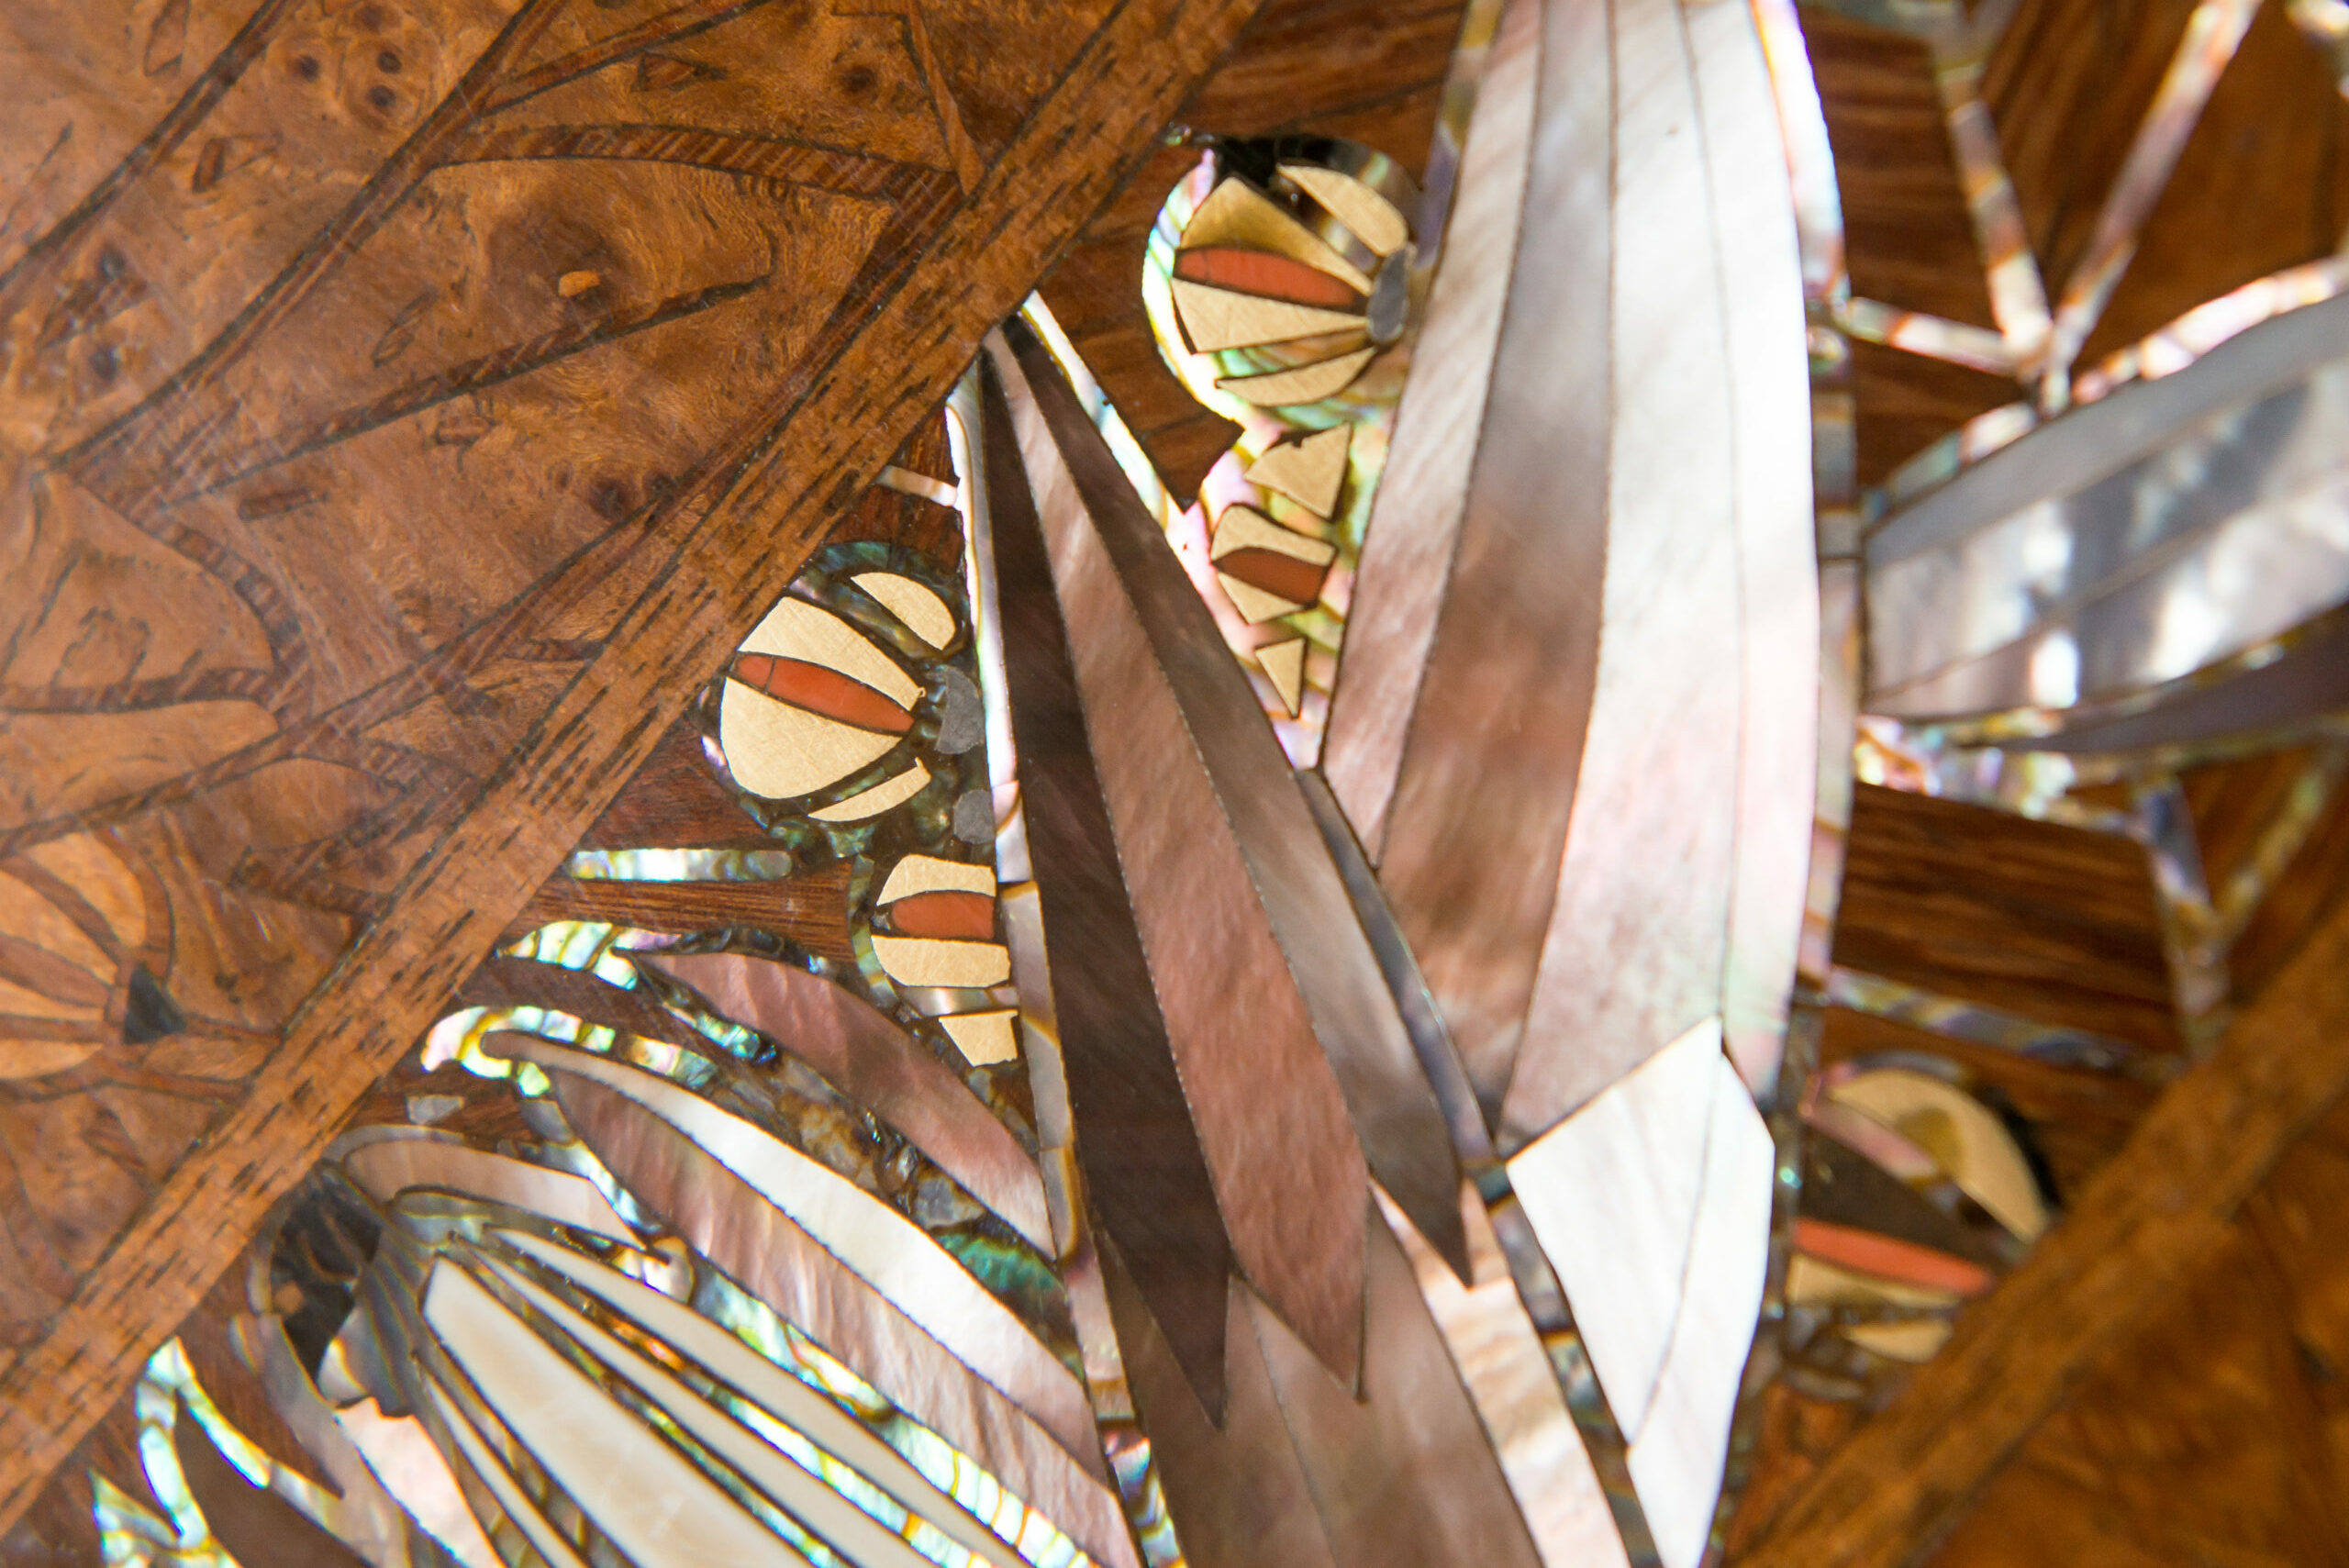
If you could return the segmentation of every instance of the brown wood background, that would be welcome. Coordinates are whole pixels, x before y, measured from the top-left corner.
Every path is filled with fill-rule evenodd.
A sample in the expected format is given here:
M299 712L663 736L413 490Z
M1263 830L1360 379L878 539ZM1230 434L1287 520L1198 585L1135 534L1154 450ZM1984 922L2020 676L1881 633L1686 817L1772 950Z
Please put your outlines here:
M1252 8L1241 0L1096 0L1081 5L597 0L360 0L345 6L129 0L0 16L16 103L0 131L0 166L34 171L0 213L0 518L16 553L0 627L0 858L60 845L122 859L146 885L150 971L181 1028L128 1030L133 965L108 985L106 1035L72 1073L6 1083L0 1518L11 1518L473 965L804 559L1182 101ZM73 984L37 955L17 964L56 990Z
M1152 143L1172 120L1208 132L1353 136L1419 172L1460 6L1274 0L1245 28L1247 0L104 0L0 9L12 98L0 134L0 868L38 896L0 906L0 980L58 1006L18 1005L0 1038L89 1051L72 1069L0 1080L0 1518L20 1511L62 1459L112 1455L128 1438L116 1395L149 1348L178 1325L209 1355L199 1304L255 1221L452 995L566 849L607 832L624 780L673 762L675 712L820 539L869 525L863 487L1034 279L1178 493L1192 488L1232 431L1182 394L1151 343L1137 293L1143 235L1190 152ZM1996 1378L1945 1405L1898 1400L1877 1419L1775 1394L1731 1560L1820 1562L1816 1478L1897 1488L1928 1410L1970 1459L1959 1491L1887 1524L1857 1562L2349 1562L2349 1273L2338 1215L2349 1153L2334 1083L2319 1075L2267 1123L2266 1164L2222 1168L2233 1123L2195 1140L2193 1111L2263 1072L2260 1041L2311 1038L2278 1025L2167 1092L1932 1043L1997 1085L2033 1129L2086 1237L2129 1218L2147 1127L2188 1129L2154 1150L2250 1193L2103 1297L2056 1285L1986 1303L1967 1366L2041 1367L2040 1400L2018 1417ZM1862 791L1837 959L1855 969L2177 1054L2157 909L2134 845L1951 803ZM2349 224L2349 111L2321 55L2270 0L2195 132L2084 363L2243 281L2332 252ZM1922 46L1880 28L1806 8L1861 295L1983 326L1988 303ZM2060 293L2190 7L2182 0L2025 0L1984 83L2033 246ZM2230 955L2237 1002L2261 1019L2343 1017L2321 962L2349 887L2349 811L2336 802ZM1859 344L1860 476L1869 482L2017 388L2002 379ZM2186 781L2214 881L2275 811L2289 756L2216 765ZM58 968L40 920L93 932L117 966L95 984ZM66 893L43 856L113 863L138 891L110 904ZM1829 1057L1920 1044L1901 1024L1836 1011ZM828 890L804 888L788 914L822 940Z

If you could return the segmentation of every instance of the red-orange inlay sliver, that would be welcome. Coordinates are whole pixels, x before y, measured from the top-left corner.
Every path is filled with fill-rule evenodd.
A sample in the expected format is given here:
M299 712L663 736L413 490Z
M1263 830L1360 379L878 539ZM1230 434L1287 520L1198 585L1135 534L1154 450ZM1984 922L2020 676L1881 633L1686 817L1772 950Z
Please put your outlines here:
M794 706L864 729L891 734L905 734L911 727L911 716L882 693L829 668L804 662L762 654L738 654L731 672L736 679Z
M899 934L913 937L985 940L994 936L995 899L985 895L964 891L936 891L907 896L887 906L886 912L892 929Z
M1995 1282L1991 1273L1979 1266L1935 1250L1831 1222L1798 1218L1795 1227L1794 1250L1838 1266L1921 1288L1949 1291L1969 1297L1987 1293Z
M1175 275L1185 280L1305 305L1344 309L1361 309L1363 297L1346 283L1288 257L1271 253L1214 247L1183 251L1176 256Z
M1300 605L1310 605L1318 599L1327 568L1266 549L1245 548L1229 552L1214 562L1217 571Z

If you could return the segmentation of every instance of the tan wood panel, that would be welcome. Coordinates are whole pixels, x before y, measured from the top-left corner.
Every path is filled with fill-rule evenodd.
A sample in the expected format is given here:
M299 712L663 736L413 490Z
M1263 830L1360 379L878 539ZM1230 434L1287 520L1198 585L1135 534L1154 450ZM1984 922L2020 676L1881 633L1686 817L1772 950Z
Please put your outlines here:
M2131 840L1963 803L1863 784L1855 792L1835 953L1837 964L2033 1018L2170 1050L2177 1043L2152 876L2143 850Z
M2085 365L2144 336L2201 303L2271 272L2331 255L2349 233L2349 110L2325 53L2295 28L2285 6L2263 6L2204 108L2160 200L2149 216L2140 246L2081 359Z
M1846 261L1855 295L1996 329L1987 283L1954 158L1928 47L1922 40L1814 7L1802 14L1803 31L1827 126L1844 218Z
M2023 0L1987 63L1981 93L1993 117L2030 239L2052 298L2060 293L2089 245L2097 219L2182 35L2195 0Z

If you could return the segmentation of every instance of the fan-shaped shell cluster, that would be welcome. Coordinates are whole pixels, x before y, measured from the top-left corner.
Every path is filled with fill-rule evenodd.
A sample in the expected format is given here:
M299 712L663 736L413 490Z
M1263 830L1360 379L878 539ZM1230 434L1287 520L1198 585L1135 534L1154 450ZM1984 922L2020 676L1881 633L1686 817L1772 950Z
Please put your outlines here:
M922 687L896 661L830 609L788 596L778 603L741 643L727 673L719 702L719 742L735 780L747 791L770 799L799 798L825 790L887 756L911 730ZM937 593L908 576L872 571L852 580L932 651L942 651L955 634L954 614ZM917 759L872 787L812 813L820 820L838 823L866 819L908 799L930 781L929 770Z
M996 940L996 880L992 867L916 853L897 861L884 880L875 901L874 955L884 972L897 984L921 991L953 993L987 990L1011 981L1009 949ZM1015 1009L983 1007L975 1011L944 1011L938 1020L967 1060L979 1065L1009 1060L1017 1054ZM956 997L947 1005L958 1009L965 1004Z
M1948 1184L2018 1243L2029 1244L2045 1229L2051 1218L2028 1159L1998 1115L1963 1089L1942 1079L1902 1067L1877 1067L1831 1080L1810 1118L1816 1128L1916 1189ZM1951 1330L1946 1314L1994 1283L1980 1265L1918 1241L1807 1218L1798 1222L1787 1294L1791 1305L1824 1309L1856 1309L1882 1319L1844 1324L1840 1332L1854 1345L1892 1361L1922 1362L1936 1354Z
M1214 374L1214 390L1265 411L1242 453L1258 452L1244 477L1268 497L1284 497L1288 506L1226 504L1215 519L1208 553L1219 584L1243 622L1254 627L1316 606L1341 552L1332 526L1341 512L1354 429L1325 406L1354 384L1382 348L1402 335L1408 304L1410 228L1393 200L1353 172L1283 156L1268 188L1229 168L1182 223L1167 282L1175 325L1192 353L1208 357L1212 369L1184 372L1194 391L1204 395L1204 374ZM1257 644L1235 643L1260 668L1286 715L1300 713L1307 683L1305 638L1278 636ZM1261 423L1306 432L1263 450Z
M1408 225L1387 198L1351 175L1305 163L1283 163L1280 177L1337 222L1342 250L1242 176L1228 176L1214 187L1185 226L1174 261L1172 294L1185 337L1198 353L1247 350L1268 368L1219 377L1217 387L1260 407L1308 405L1338 395L1358 377L1380 347L1399 334L1408 300Z

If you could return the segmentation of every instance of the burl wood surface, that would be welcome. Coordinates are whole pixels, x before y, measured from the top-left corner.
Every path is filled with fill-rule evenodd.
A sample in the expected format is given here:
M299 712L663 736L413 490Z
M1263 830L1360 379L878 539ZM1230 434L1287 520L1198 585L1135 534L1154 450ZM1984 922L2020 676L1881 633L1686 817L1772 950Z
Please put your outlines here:
M1 118L0 382L0 1521L14 1515L156 1341L176 1325L374 1078L398 1058L806 557L1164 121L1248 14L1248 1L716 0L136 0L0 9L11 111Z

